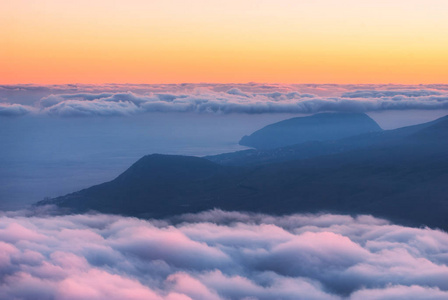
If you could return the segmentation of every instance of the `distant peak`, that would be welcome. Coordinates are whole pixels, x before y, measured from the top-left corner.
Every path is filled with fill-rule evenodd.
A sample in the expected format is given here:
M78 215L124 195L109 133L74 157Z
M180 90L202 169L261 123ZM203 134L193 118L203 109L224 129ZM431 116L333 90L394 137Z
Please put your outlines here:
M382 131L381 127L372 119L368 115L364 113L327 112L303 117L297 117L281 121L267 126L259 130L248 136L244 136L239 143L242 145L260 149L269 149L287 146L312 141L318 141L335 140L348 137L371 132Z

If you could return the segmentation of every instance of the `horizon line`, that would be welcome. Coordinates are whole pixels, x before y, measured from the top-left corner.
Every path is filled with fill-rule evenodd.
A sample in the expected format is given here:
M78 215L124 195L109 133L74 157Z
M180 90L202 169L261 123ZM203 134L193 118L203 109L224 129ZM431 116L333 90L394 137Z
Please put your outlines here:
M253 84L264 84L287 85L397 85L395 86L406 85L416 86L421 85L421 86L436 85L448 85L448 82L444 83L440 82L428 83L366 83L330 83L332 82L322 83L305 82L301 83L300 82L292 83L270 82L259 82L255 81L241 82L212 82L202 81L200 82L161 82L157 83L117 82L85 83L79 82L57 83L38 83L34 82L22 83L0 83L0 86L30 85L48 86L69 85L110 85L114 84L119 85L173 85L192 84L190 85L199 84L229 85L236 84L236 85Z

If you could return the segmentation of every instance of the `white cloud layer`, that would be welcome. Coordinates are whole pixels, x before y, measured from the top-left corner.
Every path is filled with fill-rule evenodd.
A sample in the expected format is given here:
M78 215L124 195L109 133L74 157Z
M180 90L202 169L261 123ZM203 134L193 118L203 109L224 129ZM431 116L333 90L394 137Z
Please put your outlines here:
M118 216L100 215L41 216L12 213L0 215L0 299L9 299L353 299L448 299L448 233L426 228L410 228L391 224L386 221L367 216L352 217L341 215L295 215L279 217L214 210L198 214L186 215L170 221L152 220L148 221Z
M443 85L413 86L371 85L274 85L251 83L247 84L191 84L169 85L108 85L94 86L82 85L44 86L0 86L0 94L4 100L0 107L0 115L16 116L31 113L56 116L123 116L151 112L188 112L225 114L234 113L254 114L275 113L314 113L326 111L345 112L367 112L391 110L407 110L411 109L428 110L448 109L448 87ZM32 103L21 103L20 99L40 99Z
M17 104L0 103L0 117L3 116L22 116L27 114L35 110L34 108L29 106L18 104Z
M356 91L343 93L341 97L348 98L373 98L392 97L397 96L416 97L420 97L438 95L442 95L441 91L427 90L358 90Z

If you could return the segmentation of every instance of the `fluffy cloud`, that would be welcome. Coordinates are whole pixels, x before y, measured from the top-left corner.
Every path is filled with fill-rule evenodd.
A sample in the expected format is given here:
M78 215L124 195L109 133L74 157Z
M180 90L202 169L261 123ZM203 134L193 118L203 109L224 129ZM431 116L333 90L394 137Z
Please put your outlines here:
M392 97L396 96L417 97L437 95L441 95L442 93L438 91L430 90L366 90L362 91L347 92L342 94L342 98L371 98Z
M68 100L66 101L61 101L45 109L45 112L50 115L66 117L64 116L124 116L134 114L142 110L131 101L105 101L97 100L93 101L77 100Z
M0 116L22 116L28 114L34 110L33 107L25 106L27 105L16 104L0 103Z
M448 295L448 233L424 228L412 228L395 225L369 216L319 215L294 215L281 217L214 210L198 214L189 214L170 220L146 220L101 214L58 216L27 215L19 213L4 213L0 217L0 298L30 299L286 299L446 299Z
M205 89L197 90L190 94L182 94L162 93L143 95L135 94L131 92L111 94L93 94L51 95L40 100L41 112L53 115L65 116L112 115L127 115L146 112L188 112L225 114L232 113L260 114L265 113L315 113L325 111L364 112L388 110L423 109L448 109L448 96L428 96L416 97L404 96L403 93L393 92L394 97L376 97L370 98L348 97L331 97L323 98L308 94L303 94L296 92L283 93L279 92L267 93L244 93L240 90L234 88L225 92L217 92ZM412 94L418 94L417 90Z
M40 87L31 85L0 86L0 97L13 104L0 106L0 115L22 115L30 111L57 116L106 116L129 115L148 112L189 112L225 114L234 113L256 114L271 113L315 113L325 111L365 112L391 110L423 109L427 110L448 109L448 85L409 86L385 85L316 85L311 84L293 85L265 84L250 83L244 84L208 84L189 84L141 85L123 84L89 85L57 85Z

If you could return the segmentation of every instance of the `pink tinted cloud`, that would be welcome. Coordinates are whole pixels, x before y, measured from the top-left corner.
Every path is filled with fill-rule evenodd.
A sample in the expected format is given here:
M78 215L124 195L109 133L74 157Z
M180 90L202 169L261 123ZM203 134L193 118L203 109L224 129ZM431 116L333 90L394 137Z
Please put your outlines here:
M448 290L448 236L445 232L423 228L411 228L397 225L369 216L355 217L331 214L274 216L213 210L179 217L174 220L147 220L99 214L93 215L44 216L14 213L0 215L1 240L0 245L0 299L9 299L239 299L396 299L400 297L421 299L425 293L434 299L444 299Z

